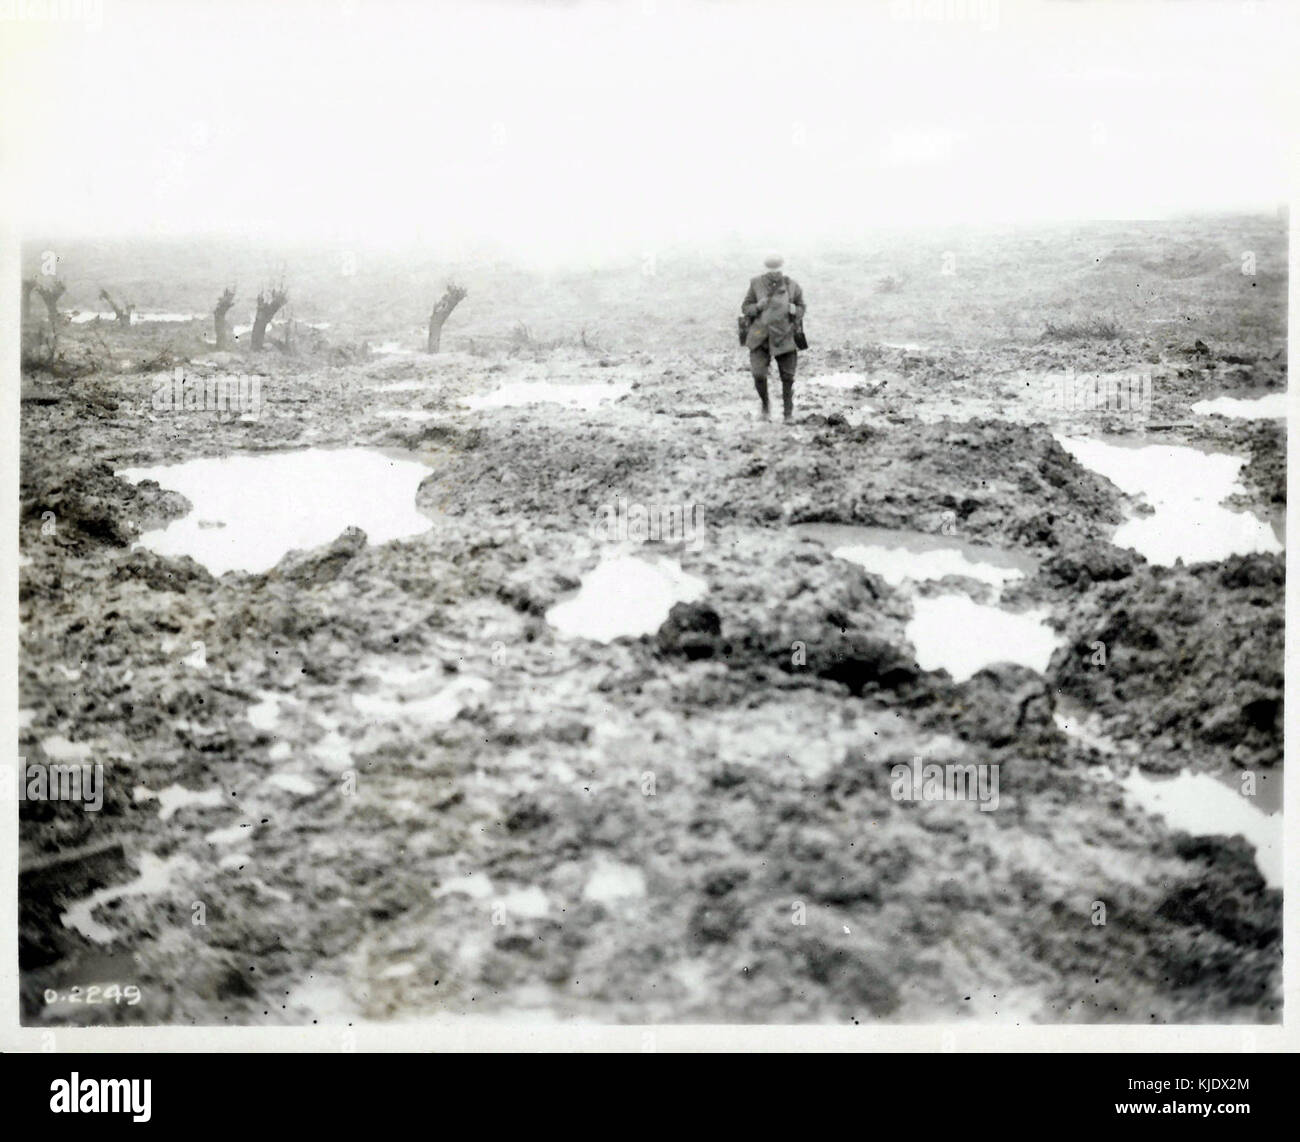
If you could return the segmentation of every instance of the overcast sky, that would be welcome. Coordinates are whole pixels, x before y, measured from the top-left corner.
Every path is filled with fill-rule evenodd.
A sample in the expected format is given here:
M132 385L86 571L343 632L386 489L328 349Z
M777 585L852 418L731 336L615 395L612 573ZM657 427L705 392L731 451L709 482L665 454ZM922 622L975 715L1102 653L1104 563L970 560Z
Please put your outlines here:
M242 232L353 243L469 243L487 235L522 255L552 257L739 236L763 245L852 233L871 226L1059 218L1152 217L1197 210L1271 209L1286 196L1294 145L1287 118L1293 3L904 0L874 4L629 2L625 3L379 3L357 0L226 3L48 0L90 13L89 21L5 23L3 162L17 217L41 235Z

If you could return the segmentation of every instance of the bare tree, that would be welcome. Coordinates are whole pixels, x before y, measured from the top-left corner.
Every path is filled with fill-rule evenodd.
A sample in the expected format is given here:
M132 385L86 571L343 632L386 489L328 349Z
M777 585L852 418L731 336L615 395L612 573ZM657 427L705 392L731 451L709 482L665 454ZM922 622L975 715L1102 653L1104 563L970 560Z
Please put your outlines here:
M58 302L67 289L65 283L56 279L52 285L37 284L35 289L42 299L47 309L48 319L52 329L57 329L60 321L60 316L58 310Z
M118 305L105 288L100 288L99 297L108 304L113 311L117 325L124 327L130 327L134 305L129 303L124 308Z
M214 313L216 347L219 351L229 348L229 334L227 322L227 316L235 301L235 290L231 287L226 287L215 306Z
M288 301L287 291L282 284L271 289L269 295L261 292L257 295L256 310L252 334L252 347L255 351L263 349L267 328L276 314Z
M429 318L427 351L432 354L439 352L442 327L455 308L467 295L467 289L453 282L449 282L446 287L446 291L434 306Z
M36 287L37 283L36 278L24 278L22 281L22 306L21 315L25 320L28 315L31 296Z
M48 319L44 329L39 337L47 363L53 363L58 344L59 332L62 319L58 310L58 302L66 291L65 283L56 279L49 285L38 282L33 285L35 293L40 296L46 307Z

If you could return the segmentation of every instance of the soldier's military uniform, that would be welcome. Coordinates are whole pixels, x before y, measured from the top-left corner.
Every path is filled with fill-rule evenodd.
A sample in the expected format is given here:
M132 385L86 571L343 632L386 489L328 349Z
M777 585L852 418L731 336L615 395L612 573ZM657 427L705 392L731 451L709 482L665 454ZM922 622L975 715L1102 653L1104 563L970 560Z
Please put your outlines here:
M797 361L797 350L794 339L795 322L803 317L805 307L801 287L781 272L781 258L768 258L766 272L752 279L742 303L742 314L751 321L745 342L750 354L750 365L764 418L770 415L767 379L771 357L775 357L781 379L784 419L791 420L793 413L793 390Z

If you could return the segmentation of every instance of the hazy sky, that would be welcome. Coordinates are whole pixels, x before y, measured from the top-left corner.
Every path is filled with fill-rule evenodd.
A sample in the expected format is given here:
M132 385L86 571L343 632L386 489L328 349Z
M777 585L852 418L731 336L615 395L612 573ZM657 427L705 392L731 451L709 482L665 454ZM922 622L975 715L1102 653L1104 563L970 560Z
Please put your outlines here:
M1293 3L904 0L876 3L540 3L379 3L357 0L143 4L128 0L48 0L48 7L88 19L0 21L4 60L3 163L11 210L35 233L111 234L234 231L362 244L428 241L454 247L487 236L524 255L588 254L739 235L762 246L892 224L1087 217L1150 217L1209 208L1271 208L1286 196L1294 143L1287 117Z

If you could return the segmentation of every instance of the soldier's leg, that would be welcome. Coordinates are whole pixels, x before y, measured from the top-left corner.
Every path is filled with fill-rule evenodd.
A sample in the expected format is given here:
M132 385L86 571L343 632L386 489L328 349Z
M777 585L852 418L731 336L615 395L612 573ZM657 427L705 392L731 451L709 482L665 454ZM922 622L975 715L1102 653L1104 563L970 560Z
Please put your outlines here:
M764 344L750 351L751 372L754 378L755 387L761 402L761 411L763 416L768 416L770 412L768 386L768 373L770 358L768 345Z
M793 350L776 358L781 379L783 408L784 419L788 421L793 417L793 388L797 364L797 352Z

